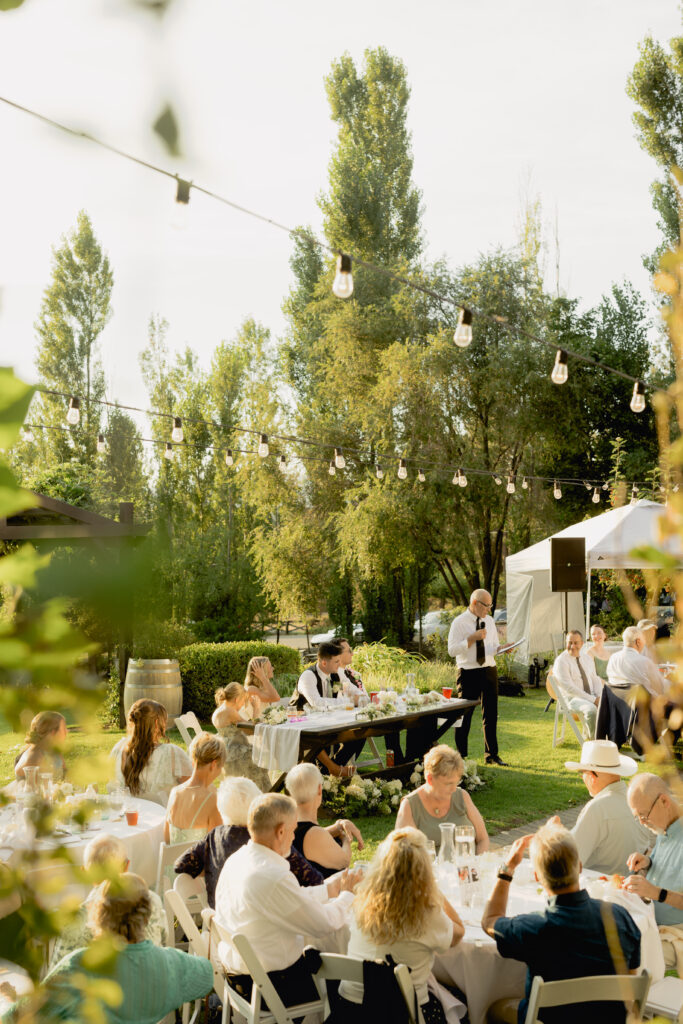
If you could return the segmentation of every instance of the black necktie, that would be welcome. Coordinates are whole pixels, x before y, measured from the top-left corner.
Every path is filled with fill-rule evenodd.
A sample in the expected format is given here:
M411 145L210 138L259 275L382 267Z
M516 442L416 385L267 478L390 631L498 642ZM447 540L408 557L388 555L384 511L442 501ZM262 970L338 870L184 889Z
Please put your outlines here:
M483 639L478 639L476 642L476 660L478 665L483 665L486 659L485 648L485 643ZM477 617L477 630L485 627L485 623Z

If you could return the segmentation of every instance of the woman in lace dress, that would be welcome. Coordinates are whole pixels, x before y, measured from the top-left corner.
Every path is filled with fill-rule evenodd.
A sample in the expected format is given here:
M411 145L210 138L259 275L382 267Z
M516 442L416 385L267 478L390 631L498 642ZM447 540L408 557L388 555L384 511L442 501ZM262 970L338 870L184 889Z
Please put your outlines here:
M114 758L117 781L133 796L149 800L166 806L172 788L190 777L192 773L192 764L186 752L176 745L164 742L167 719L166 709L154 700L143 698L132 704L128 714L128 734L113 747L110 755Z
M254 694L248 694L240 683L233 682L215 692L217 708L212 717L212 722L225 744L226 754L225 775L245 777L253 780L263 793L269 791L271 785L268 772L253 762L250 738L236 725L240 721L249 721L258 717L261 710L261 702Z
M195 842L203 838L209 831L222 823L216 800L217 793L214 783L222 771L226 758L226 748L220 737L204 732L196 736L190 745L189 752L194 771L189 779L172 790L168 802L164 831L164 841L168 843Z

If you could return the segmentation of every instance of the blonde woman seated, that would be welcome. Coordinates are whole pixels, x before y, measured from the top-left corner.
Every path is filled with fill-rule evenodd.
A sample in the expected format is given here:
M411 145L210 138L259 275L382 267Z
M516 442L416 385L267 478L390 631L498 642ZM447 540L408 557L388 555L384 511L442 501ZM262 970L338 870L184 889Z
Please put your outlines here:
M394 961L408 966L426 1024L442 1024L445 1020L443 1007L437 996L428 992L428 982L436 954L445 952L463 938L465 928L457 913L438 889L424 835L412 827L392 831L380 845L363 880L357 889L353 903L348 956L367 961L381 960L391 955ZM339 1019L358 1020L358 1004L365 1002L365 1009L370 1011L369 998L364 999L363 984L343 981L340 986L342 1008Z
M349 867L351 859L351 842L357 840L359 850L363 849L364 845L361 833L349 819L339 819L332 825L322 828L318 823L318 811L322 801L322 787L323 777L318 767L311 763L301 763L292 768L286 776L286 788L297 804L297 824L294 839L294 845L310 864L326 878L338 871Z
M247 693L257 696L262 703L277 703L280 699L280 695L272 683L274 670L269 658L265 657L254 657L248 663L244 684Z
M167 710L155 700L142 698L133 704L128 712L128 734L113 747L110 755L114 758L117 781L133 796L149 800L166 806L172 788L190 777L192 773L192 764L186 752L176 745L164 742L167 723Z
M263 793L271 789L270 779L267 771L259 767L253 762L251 737L237 727L239 721L249 721L259 717L262 706L259 697L248 693L240 683L232 682L225 687L218 689L215 694L217 708L212 717L212 723L224 742L226 751L226 761L224 770L226 775L251 778Z
M65 717L57 711L42 711L32 718L30 729L25 738L25 744L15 763L15 779L24 780L24 767L38 767L43 771L51 771L55 780L64 779L65 765L61 750L67 737L67 729Z
M83 858L83 871L96 874L100 871L105 871L117 877L128 870L129 860L125 846L119 838L108 835L99 835L90 841L85 848ZM93 934L88 918L90 908L101 892L103 882L93 886L80 907L78 918L63 929L56 941L49 966L53 967L66 955L89 944L92 940ZM157 894L150 891L149 895L151 906L150 916L145 929L144 938L156 946L165 945L167 940L167 918L161 900Z
M217 806L217 793L214 783L222 771L226 758L225 744L217 735L204 732L197 735L190 745L189 752L193 767L192 774L189 779L173 789L170 794L164 828L164 841L168 843L195 842L203 838L209 831L223 822Z
M440 824L451 823L460 826L473 825L475 832L476 854L489 850L489 840L483 819L468 793L459 786L464 770L464 763L459 753L446 745L442 744L430 749L424 757L425 783L402 800L396 819L396 828L413 827L418 829L439 848L441 839Z
M606 631L600 625L593 625L590 631L591 645L587 647L586 652L594 660L596 673L601 678L606 681L607 679L607 663L610 657L610 651L604 646L607 639Z

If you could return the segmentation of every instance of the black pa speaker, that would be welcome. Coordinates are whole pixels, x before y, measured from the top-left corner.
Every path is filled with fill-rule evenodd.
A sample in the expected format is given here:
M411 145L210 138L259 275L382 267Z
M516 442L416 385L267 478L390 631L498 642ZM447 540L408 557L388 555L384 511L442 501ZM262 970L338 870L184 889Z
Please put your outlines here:
M586 587L585 548L585 538L566 538L552 537L551 542L551 561L550 580L551 592L567 592L584 591Z

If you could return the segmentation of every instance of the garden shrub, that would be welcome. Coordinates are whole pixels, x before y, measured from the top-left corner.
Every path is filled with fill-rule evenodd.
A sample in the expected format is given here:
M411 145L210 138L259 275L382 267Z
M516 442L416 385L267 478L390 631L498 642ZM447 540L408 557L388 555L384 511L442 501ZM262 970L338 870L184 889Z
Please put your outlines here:
M196 636L187 626L171 621L156 621L139 624L134 631L132 657L136 659L177 659L180 650L196 641Z
M183 686L183 711L194 711L201 720L209 719L216 707L214 697L215 690L233 681L243 682L248 663L252 657L264 656L269 658L275 671L274 683L278 688L278 676L287 674L300 674L300 656L298 650L290 647L258 641L217 643L193 643L177 652Z

